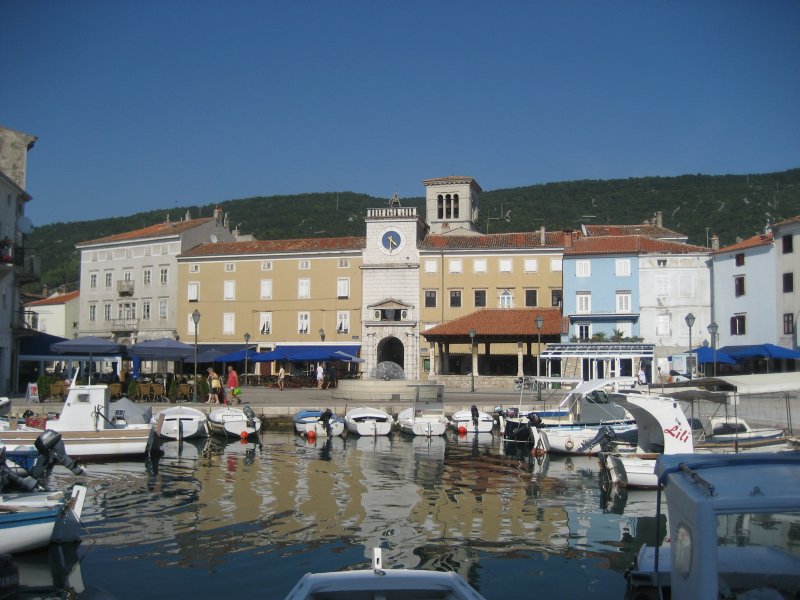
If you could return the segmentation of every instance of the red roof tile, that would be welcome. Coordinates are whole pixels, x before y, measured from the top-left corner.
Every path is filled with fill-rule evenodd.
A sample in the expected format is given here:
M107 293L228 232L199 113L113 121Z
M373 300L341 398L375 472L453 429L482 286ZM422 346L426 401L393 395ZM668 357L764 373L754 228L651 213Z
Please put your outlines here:
M714 254L718 254L758 247L771 245L773 241L772 233L768 233L764 234L760 234L725 247L718 250Z
M445 235L429 234L419 244L419 250L503 249L538 248L563 248L565 244L565 236L570 234L559 231L546 231L545 236L545 244L541 245L541 238L539 230L534 232L505 233L478 235Z
M55 305L64 304L69 301L79 297L80 293L79 290L77 290L69 293L51 296L43 299L30 302L25 305L27 306L36 306Z
M158 237L173 236L196 227L209 221L213 220L213 216L204 218L170 222L165 222L135 230L112 235L88 241L79 242L76 247L141 239Z
M659 227L648 223L643 223L632 225L603 225L589 224L585 225L585 229L588 236L621 236L640 235L657 239L662 239L667 238L672 239L679 238L684 240L687 236L663 227Z
M777 228L791 224L800 223L800 215L775 223L772 227Z
M500 337L504 336L521 337L535 337L539 335L559 335L562 331L562 321L560 309L552 308L528 308L524 309L483 309L462 317L439 325L422 332L423 336L432 338L441 337L469 337L469 329L476 329L476 337ZM544 318L543 328L537 331L535 324L535 318L540 315Z
M273 253L313 252L328 251L360 250L364 248L366 243L366 237L339 237L337 238L313 238L278 240L248 241L217 243L208 243L200 245L181 254L182 257L195 257L225 255L239 255Z
M707 248L680 243L661 240L639 235L629 235L627 236L610 236L588 237L581 238L575 241L572 246L564 250L564 255L577 256L591 254L674 254L707 253L711 251Z

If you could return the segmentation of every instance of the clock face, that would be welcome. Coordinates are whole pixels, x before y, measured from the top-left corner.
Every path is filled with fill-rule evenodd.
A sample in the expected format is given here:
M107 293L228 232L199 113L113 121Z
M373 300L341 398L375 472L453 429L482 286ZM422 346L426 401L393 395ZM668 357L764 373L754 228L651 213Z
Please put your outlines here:
M381 247L383 251L389 254L394 254L398 252L402 249L404 243L404 239L401 233L394 229L388 229L383 232L380 239Z

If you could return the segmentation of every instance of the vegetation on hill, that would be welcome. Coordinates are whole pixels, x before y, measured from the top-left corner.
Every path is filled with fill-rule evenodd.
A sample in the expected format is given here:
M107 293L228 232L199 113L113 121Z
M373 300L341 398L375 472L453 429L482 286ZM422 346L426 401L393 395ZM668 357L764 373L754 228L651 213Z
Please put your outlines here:
M689 236L689 243L705 246L712 235L718 235L722 246L764 231L766 225L800 214L800 168L782 172L753 175L650 177L613 180L588 180L546 184L483 192L479 198L480 212L478 225L481 231L493 233L536 230L543 226L548 230L575 229L582 223L609 224L635 224L651 218L661 210L665 227ZM303 237L334 237L365 234L363 218L367 208L385 206L389 200L348 192L330 192L298 195L258 197L222 201L218 204L229 217L231 226L258 239L283 239ZM51 289L63 285L75 290L79 279L79 252L74 248L77 243L140 228L166 220L182 219L188 210L193 218L211 215L215 205L181 207L140 213L126 217L46 225L35 229L26 240L26 253L40 256L42 267L42 281L27 288L30 293L39 293L44 283ZM424 197L402 199L403 206L415 206L424 218Z

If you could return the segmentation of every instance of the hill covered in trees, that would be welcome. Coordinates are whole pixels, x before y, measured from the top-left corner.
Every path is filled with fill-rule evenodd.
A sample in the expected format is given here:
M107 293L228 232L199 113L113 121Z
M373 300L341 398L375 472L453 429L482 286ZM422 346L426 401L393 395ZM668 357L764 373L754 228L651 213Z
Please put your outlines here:
M543 226L548 230L575 229L582 223L607 224L635 224L652 218L657 211L662 211L664 227L689 235L689 243L704 246L712 234L719 235L721 247L764 231L766 225L800 214L800 168L767 174L717 176L697 175L561 182L482 192L479 198L480 213L478 225L481 231L493 233L536 230ZM140 213L125 217L52 224L36 228L26 239L26 253L41 257L42 281L26 289L37 294L45 283L50 289L62 285L75 290L79 279L79 254L75 248L76 243L137 229L169 219L180 220L188 211L193 218L211 215L217 204L229 215L231 227L238 226L242 233L251 233L258 239L282 239L304 237L334 237L365 234L363 218L367 208L386 206L388 199L349 192L328 192L281 196L265 196L221 201L216 204L177 207ZM403 206L415 206L424 218L424 197L402 199Z

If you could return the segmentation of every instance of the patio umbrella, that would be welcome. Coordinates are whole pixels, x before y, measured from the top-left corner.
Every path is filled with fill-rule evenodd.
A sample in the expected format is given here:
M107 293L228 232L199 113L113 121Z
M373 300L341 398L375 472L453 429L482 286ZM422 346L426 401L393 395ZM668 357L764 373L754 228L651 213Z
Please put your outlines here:
M90 364L94 355L109 356L118 356L125 353L125 346L109 339L92 336L85 336L54 343L51 346L51 350L62 354L75 355L88 355ZM91 368L90 366L88 377L89 384L91 384Z
M144 360L166 360L170 361L183 360L192 355L194 351L194 346L169 338L163 338L161 339L144 341L131 346L130 351L132 355Z
M700 347L690 350L697 355L697 364L709 364L715 362L718 364L736 364L736 361L728 354L719 350L715 353L713 349L708 347Z
M210 348L198 353L197 356L197 363L203 363L220 362L219 357L225 355L222 351L214 348ZM186 362L194 362L194 355L187 357Z
M800 359L800 352L772 344L754 345L744 346L737 348L731 348L727 351L730 356L736 358L761 358L784 359Z

